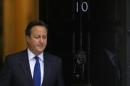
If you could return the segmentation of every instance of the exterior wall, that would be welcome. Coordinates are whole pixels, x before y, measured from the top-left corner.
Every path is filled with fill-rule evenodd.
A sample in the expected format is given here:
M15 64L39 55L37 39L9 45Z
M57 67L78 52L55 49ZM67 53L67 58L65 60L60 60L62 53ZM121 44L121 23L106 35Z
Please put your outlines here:
M39 11L38 12L39 6L38 8L39 1L37 0L4 0L3 3L3 46L4 44L3 48L3 50L4 48L3 53L4 51L3 56L7 56L5 55L16 52L20 50L25 49L26 45L25 40L24 31L26 27L26 26L30 20L38 19Z

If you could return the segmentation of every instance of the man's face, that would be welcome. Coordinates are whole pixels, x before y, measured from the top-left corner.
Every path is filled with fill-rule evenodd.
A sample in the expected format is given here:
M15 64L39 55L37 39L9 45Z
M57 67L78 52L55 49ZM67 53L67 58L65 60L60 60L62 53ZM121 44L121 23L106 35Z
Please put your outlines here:
M28 35L27 37L27 41L28 47L33 53L37 55L38 54L42 53L44 50L47 44L47 29L45 27L41 26L35 26L33 27L32 28L32 29L30 37Z

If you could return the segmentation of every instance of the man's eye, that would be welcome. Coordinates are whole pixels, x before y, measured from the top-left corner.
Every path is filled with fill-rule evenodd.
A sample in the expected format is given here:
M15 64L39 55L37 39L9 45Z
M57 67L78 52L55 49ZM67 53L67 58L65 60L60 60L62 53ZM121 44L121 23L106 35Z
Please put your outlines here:
M34 38L38 39L39 38L41 37L39 36L34 36Z
M45 39L48 37L46 36L41 37L44 39Z

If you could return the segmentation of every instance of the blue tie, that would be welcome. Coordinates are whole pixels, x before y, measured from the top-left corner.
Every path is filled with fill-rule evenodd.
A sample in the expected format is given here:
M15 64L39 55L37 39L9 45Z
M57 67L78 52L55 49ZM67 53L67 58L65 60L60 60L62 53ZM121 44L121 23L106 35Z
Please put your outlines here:
M41 72L40 68L39 57L36 56L34 57L36 61L34 69L34 73L33 78L34 82L34 86L40 86L41 80Z

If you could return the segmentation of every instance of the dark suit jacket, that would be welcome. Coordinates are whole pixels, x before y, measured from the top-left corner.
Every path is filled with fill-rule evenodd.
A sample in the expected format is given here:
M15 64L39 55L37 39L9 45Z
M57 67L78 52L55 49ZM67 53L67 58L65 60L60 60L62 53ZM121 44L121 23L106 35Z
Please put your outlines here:
M27 52L25 49L24 51L14 54L7 56L7 58L1 70L0 75L0 86L33 86L33 80L31 74L28 58ZM44 53L44 77L43 81L42 86L64 86L64 84L62 76L62 69L61 60L57 57L53 55L46 53Z

